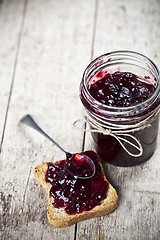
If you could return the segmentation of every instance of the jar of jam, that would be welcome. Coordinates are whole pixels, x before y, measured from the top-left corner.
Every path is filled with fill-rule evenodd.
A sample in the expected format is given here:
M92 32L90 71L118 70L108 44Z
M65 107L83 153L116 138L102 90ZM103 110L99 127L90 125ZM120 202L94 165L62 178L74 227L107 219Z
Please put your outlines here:
M159 120L160 94L160 73L157 67L150 59L143 55L135 52L127 51L116 51L101 56L92 61L88 66L84 72L80 87L80 97L85 109L85 118L89 125L89 131L91 132L94 142L96 151L103 160L113 165L120 166L133 166L146 161L152 156L156 148Z

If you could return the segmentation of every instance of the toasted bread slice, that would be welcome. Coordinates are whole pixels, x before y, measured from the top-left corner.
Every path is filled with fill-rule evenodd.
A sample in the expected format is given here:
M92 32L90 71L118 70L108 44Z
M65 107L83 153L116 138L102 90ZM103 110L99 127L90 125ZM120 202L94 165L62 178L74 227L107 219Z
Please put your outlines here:
M104 175L104 180L108 182L109 186L107 191L106 198L101 201L100 205L98 205L92 209L88 211L83 212L70 215L65 212L64 208L55 208L52 203L54 202L54 198L50 196L50 190L52 185L51 184L46 182L45 179L45 174L48 168L48 163L42 163L42 164L36 167L34 171L34 174L36 179L46 190L48 194L49 203L47 216L50 223L51 224L56 227L61 228L69 226L74 224L80 221L87 219L105 215L110 213L114 211L116 209L117 205L118 198L116 190L113 188ZM103 173L103 169L101 163L100 164ZM54 164L60 163L59 162L59 161L55 163Z

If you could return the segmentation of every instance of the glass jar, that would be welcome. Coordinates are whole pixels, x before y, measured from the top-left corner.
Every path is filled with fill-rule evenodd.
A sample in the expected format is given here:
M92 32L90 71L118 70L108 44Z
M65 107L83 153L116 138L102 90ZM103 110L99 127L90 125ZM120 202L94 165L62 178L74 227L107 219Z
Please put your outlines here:
M85 117L89 124L91 133L94 141L96 151L103 160L111 164L118 166L133 166L146 161L152 156L155 151L156 147L158 130L159 120L160 92L160 73L157 67L150 59L143 55L135 52L127 51L116 51L101 56L92 61L88 66L84 72L80 87L80 97L85 109ZM148 83L154 85L155 89L152 95L146 100L135 105L127 107L122 107L110 106L103 104L92 97L88 90L90 85L101 79L106 73L113 73L117 71L122 72L129 72L135 74L140 80Z

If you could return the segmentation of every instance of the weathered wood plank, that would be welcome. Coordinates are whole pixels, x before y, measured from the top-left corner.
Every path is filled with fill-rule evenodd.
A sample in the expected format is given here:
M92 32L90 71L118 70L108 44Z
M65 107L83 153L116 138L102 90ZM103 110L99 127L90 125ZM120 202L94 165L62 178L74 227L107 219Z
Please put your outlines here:
M160 177L159 172L160 164L159 160L160 156L160 133L159 133L157 150L152 158L147 162L139 166L128 168L122 168L104 164L106 175L108 179L118 191L119 199L118 207L116 211L110 215L80 223L77 226L77 239L83 239L87 240L92 239L112 239L116 240L125 239L160 239L160 230L159 226L160 220L160 211L159 207L160 201ZM160 21L160 2L158 1L145 1L129 1L125 0L119 1L111 1L99 0L98 5L95 40L94 45L94 58L106 52L125 49L138 51L146 55L158 64L160 63L159 44L157 40L160 33L159 25ZM88 149L93 148L91 137L87 133L85 148Z
M0 95L1 102L0 107L0 138L2 142L3 138L3 137L5 125L5 121L7 109L10 97L10 93L14 76L15 67L17 54L19 46L18 44L23 20L23 16L24 6L25 1L20 1L16 0L18 1L0 1L0 38L1 42L0 53ZM1 167L1 161L0 163L0 169Z
M113 239L160 239L159 229L160 215L159 205L160 201L159 185L160 179L159 170L159 148L148 163L132 168L118 168L109 165L105 167L106 174L109 180L118 191L119 199L119 205L117 210L108 216L90 220L77 224L77 233L74 226L64 229L55 229L49 225L46 217L47 201L46 193L34 180L33 171L34 167L44 161L62 159L63 155L45 139L30 129L17 125L20 118L26 113L30 112L46 131L58 141L69 151L82 151L83 135L72 128L72 122L81 115L81 105L78 99L78 89L83 70L90 60L91 56L95 57L106 52L119 49L129 49L139 51L152 58L155 62L159 64L160 56L158 52L160 31L159 27L160 17L159 2L154 0L152 4L148 1L129 1L125 0L119 1L103 0L91 1L74 1L64 0L62 6L62 1L48 1L30 0L28 5L23 30L21 26L24 15L24 1L3 1L0 13L0 33L4 48L0 48L0 71L3 77L0 78L3 87L0 93L1 98L0 125L3 127L10 88L14 75L14 84L9 109L0 162L2 167L0 186L0 239ZM92 141L89 135L87 135L85 149L93 148ZM18 35L20 28L22 36L18 53ZM18 64L13 67L16 58ZM93 12L96 5L98 12ZM157 141L160 145L160 137Z
M20 40L21 30L23 23L23 18L25 6L25 1L0 1L0 37L1 41L0 54L0 97L1 101L0 110L0 134L1 144L3 143L3 139L5 132L5 127L8 110L12 88L12 86L14 79L14 75L16 66L16 62L18 54ZM0 214L1 215L0 220L0 239L7 236L6 232L2 233L3 230L2 221L6 227L9 221L6 217L7 215L9 219L9 214L8 210L10 209L11 205L10 206L11 200L11 195L9 194L6 196L2 189L4 187L0 186ZM3 159L2 155L0 155L0 184L1 186L2 180L2 174L1 176L2 171Z
M56 229L49 225L46 214L47 210L47 196L45 192L36 182L33 175L33 170L35 166L45 161L56 161L65 157L49 142L31 129L18 125L18 121L24 114L28 113L32 114L39 124L67 150L73 152L82 151L83 135L81 132L75 130L72 125L73 121L81 116L81 104L78 97L78 90L83 70L86 65L90 60L92 36L94 12L94 8L90 8L94 1L62 1L45 1L33 0L28 2L27 10L23 29L14 82L8 115L6 129L3 143L1 156L3 163L1 173L1 198L2 202L0 222L1 220L1 239L74 239L75 229L75 225L65 229Z
M126 0L120 1L114 1L114 5L112 0L99 0L99 7L97 15L98 20L96 26L97 26L95 39L94 50L94 55L95 57L110 51L119 50L124 50L122 49L137 51L151 58L155 63L159 64L159 51L158 53L159 46L159 42L158 40L160 36L159 25L159 18L160 4L159 0L153 0L151 5L150 1L130 1Z

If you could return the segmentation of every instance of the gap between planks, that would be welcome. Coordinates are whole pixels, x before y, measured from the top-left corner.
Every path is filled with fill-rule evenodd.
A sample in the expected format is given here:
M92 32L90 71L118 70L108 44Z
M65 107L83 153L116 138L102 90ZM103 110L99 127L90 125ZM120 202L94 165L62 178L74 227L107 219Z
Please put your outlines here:
M93 22L93 32L92 36L91 49L91 56L90 60L92 61L93 60L94 52L95 37L96 33L97 18L98 10L98 6L99 0L95 0L94 14L93 19L94 17ZM86 135L86 131L84 131L83 140L82 147L82 151L84 151L85 147ZM74 240L78 239L77 238L77 222L75 225L75 229ZM86 129L87 125L86 121L84 124L84 129Z

